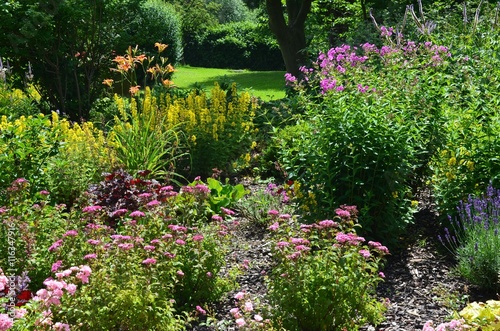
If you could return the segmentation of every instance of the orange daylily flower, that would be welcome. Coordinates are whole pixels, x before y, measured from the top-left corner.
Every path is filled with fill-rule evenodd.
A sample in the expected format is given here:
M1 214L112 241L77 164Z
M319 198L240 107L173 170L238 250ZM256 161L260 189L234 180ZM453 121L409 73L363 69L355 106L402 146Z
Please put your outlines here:
M137 86L130 87L129 92L130 90L131 95L133 96L139 91L140 87L139 85L135 85Z
M160 53L164 51L167 47L168 45L160 43L156 42L158 43L155 43L155 47L157 47L159 52Z
M136 55L135 60L140 62L141 64L146 58L147 60L147 56L144 54L142 54L137 56Z
M102 82L104 85L108 85L110 88L113 84L114 80L112 79L106 79Z
M173 87L174 85L173 81L166 79L162 81L162 84L166 87Z

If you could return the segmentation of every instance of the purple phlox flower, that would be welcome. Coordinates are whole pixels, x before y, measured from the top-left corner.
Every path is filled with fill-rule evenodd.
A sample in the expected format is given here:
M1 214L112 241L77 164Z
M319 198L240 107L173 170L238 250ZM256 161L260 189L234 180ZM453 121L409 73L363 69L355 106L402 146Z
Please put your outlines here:
M364 86L360 84L358 84L357 89L358 87L358 91L362 93L366 93L370 89L369 86Z
M381 36L384 37L391 37L394 32L394 28L390 27L388 28L384 26L381 26L380 28L381 32Z
M336 68L336 69L339 73L344 74L346 71L345 67L344 67L340 65L339 64Z
M344 91L345 87L343 86L337 86L336 89L336 91L340 92Z
M136 210L137 211L133 211L132 214L131 212L129 216L132 217L144 217L145 215L146 214L140 211Z
M142 264L147 265L156 264L157 260L154 258L148 258L144 260L143 259Z
M86 213L92 213L97 212L103 209L101 208L103 207L96 205L92 205L94 206L88 206L83 209L83 212Z
M297 82L297 78L290 73L286 73L284 76L285 78L285 82L287 86L292 86Z

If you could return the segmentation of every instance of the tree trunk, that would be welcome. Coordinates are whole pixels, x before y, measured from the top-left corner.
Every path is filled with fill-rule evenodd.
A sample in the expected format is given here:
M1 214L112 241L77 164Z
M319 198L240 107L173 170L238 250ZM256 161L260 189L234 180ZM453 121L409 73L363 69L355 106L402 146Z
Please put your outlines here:
M266 5L269 17L269 24L271 31L275 34L284 62L287 71L296 77L300 76L299 66L304 65L307 57L305 50L306 46L305 27L305 21L311 9L312 0L286 0L287 19L285 19L284 12L285 8L282 5L281 0L266 0Z

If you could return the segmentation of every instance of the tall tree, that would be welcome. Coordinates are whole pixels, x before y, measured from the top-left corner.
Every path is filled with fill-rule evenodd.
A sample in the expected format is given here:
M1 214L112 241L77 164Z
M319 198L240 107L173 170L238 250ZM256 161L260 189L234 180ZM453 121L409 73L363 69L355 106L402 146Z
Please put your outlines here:
M297 77L300 75L299 67L304 64L307 57L305 52L306 46L306 40L305 25L306 19L311 10L311 4L313 0L286 0L286 4L284 7L281 0L266 0L266 6L269 17L269 26L271 30L275 35L280 48L287 72Z

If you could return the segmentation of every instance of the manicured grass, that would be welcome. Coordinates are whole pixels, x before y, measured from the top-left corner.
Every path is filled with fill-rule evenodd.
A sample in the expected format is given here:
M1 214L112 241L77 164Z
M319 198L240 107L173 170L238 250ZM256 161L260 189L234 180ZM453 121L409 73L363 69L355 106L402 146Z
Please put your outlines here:
M209 92L214 82L225 83L237 82L239 90L249 91L252 95L266 101L280 99L285 97L284 71L252 71L227 69L205 68L197 67L182 66L177 67L173 79L176 86L182 89L191 89L197 87L202 87Z

